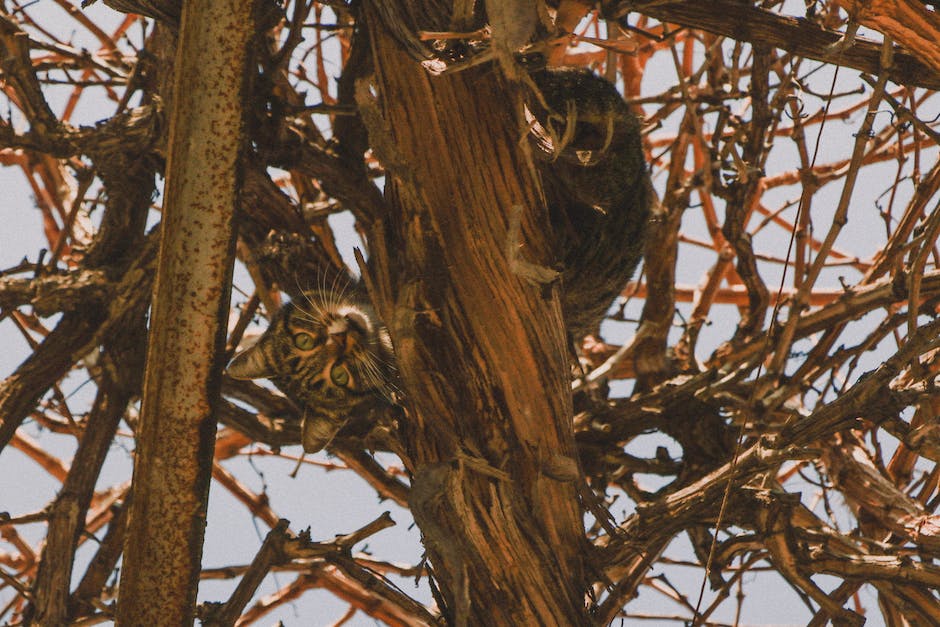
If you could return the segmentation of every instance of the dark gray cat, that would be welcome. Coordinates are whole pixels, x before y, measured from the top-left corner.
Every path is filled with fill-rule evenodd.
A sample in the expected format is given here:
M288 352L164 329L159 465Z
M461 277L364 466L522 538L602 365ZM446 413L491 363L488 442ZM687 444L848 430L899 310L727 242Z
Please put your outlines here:
M533 72L531 76L545 100L532 97L528 106L536 122L530 135L537 159L556 241L555 245L563 263L563 307L567 327L577 339L588 333L595 333L608 308L630 279L643 253L653 193L642 146L639 121L612 84L583 68L556 68Z

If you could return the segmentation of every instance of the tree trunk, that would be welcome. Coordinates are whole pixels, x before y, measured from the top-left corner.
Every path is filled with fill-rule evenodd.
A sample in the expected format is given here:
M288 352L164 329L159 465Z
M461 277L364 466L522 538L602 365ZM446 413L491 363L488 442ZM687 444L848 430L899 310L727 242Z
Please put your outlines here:
M185 2L176 61L176 86L172 112L162 241L158 265L134 475L135 496L130 510L117 616L121 625L192 625L200 566L222 364L234 246L233 211L240 187L240 162L244 144L244 108L246 103L249 42L254 30L254 4L227 0L208 0L199 3Z
M536 625L582 625L591 623L585 609L584 534L575 481L578 475L573 438L567 347L557 284L536 285L519 275L520 261L551 266L550 228L536 172L520 141L525 134L520 95L493 64L435 78L404 51L370 3L366 16L372 40L381 115L360 89L360 103L373 145L389 170L386 192L391 215L373 224L371 235L376 300L395 342L400 370L411 400L410 414L401 429L413 478L411 508L421 530L449 624Z

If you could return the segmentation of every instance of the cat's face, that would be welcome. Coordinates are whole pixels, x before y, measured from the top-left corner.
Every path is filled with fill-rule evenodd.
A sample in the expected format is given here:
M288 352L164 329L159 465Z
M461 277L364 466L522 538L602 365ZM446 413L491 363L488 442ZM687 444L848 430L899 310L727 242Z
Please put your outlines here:
M253 346L236 355L227 368L228 375L240 379L268 378L286 395L304 408L308 415L319 415L333 426L319 438L327 438L325 445L345 422L349 413L362 403L385 394L392 357L388 336L368 304L356 302L345 296L318 292L307 292L303 301L287 303L275 316L266 331Z

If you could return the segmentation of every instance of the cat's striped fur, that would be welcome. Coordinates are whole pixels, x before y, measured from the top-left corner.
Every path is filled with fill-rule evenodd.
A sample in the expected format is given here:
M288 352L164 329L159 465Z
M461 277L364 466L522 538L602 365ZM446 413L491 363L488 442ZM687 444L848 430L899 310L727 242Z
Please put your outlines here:
M325 447L354 414L378 403L391 403L391 373L394 368L394 359L387 331L378 321L367 298L356 285L351 284L342 289L304 291L302 300L289 302L273 317L268 328L255 344L236 355L227 369L228 375L240 379L268 378L289 398L303 406L304 413L302 442L306 452L316 452Z

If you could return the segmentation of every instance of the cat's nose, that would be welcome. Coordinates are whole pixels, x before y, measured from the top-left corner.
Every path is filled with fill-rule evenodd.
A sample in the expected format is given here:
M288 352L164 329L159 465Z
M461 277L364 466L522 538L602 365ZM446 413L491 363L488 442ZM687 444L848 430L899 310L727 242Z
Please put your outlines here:
M347 339L347 331L341 331L328 334L330 338L342 352L346 349Z

